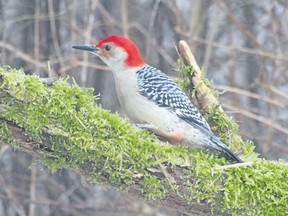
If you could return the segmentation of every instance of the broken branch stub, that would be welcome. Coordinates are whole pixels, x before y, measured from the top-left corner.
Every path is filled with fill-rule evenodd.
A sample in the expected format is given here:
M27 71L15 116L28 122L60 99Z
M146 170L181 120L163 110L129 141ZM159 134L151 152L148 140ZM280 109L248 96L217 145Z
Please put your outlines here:
M223 111L220 105L220 104L215 95L210 87L206 85L203 79L202 72L195 59L187 43L183 40L179 41L179 49L181 58L182 58L185 65L191 67L194 71L194 72L189 79L193 87L196 88L195 96L197 100L199 107L200 110L205 113L209 113L212 107L218 106L221 111Z

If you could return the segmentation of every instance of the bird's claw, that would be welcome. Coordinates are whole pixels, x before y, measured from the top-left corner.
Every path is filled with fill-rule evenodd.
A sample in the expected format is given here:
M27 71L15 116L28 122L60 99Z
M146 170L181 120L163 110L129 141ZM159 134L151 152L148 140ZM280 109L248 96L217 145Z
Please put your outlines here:
M158 129L158 127L152 124L132 124L138 128L145 129Z

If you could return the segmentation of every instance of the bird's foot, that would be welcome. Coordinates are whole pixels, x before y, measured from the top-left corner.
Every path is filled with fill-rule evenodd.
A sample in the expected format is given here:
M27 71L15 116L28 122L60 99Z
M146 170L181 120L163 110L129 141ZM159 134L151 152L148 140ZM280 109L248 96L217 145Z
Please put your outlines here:
M45 78L42 78L40 79L43 84L50 85L54 84L59 78L57 77L49 77Z
M133 124L135 127L143 129L158 129L158 127L152 124Z

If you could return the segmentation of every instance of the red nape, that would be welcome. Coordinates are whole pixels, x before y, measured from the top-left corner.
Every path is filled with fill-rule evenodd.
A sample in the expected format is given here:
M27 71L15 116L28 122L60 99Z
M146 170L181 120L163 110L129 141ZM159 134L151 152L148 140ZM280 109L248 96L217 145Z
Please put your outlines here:
M103 44L108 43L113 43L117 46L121 47L122 48L127 52L128 56L128 57L125 61L126 65L130 67L136 67L144 65L145 63L138 48L134 42L129 39L119 35L114 35L107 37L97 43L96 46L100 48Z

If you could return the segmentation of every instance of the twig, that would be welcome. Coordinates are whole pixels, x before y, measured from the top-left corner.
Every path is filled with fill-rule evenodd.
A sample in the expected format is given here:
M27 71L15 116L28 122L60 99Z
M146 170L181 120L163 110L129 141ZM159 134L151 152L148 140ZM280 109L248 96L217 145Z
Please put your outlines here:
M36 207L35 203L36 197L36 192L37 176L37 167L35 163L32 163L31 167L31 171L30 192L30 196L31 202L29 202L29 216L35 216L35 211ZM33 155L33 160L37 159L34 156Z
M47 73L47 66L45 62L42 62L35 59L23 52L19 50L19 49L12 45L8 43L5 43L0 41L0 47L1 47L14 53L14 55L19 57L27 62L32 64L46 71Z
M283 103L283 101L276 100L271 98L268 98L259 94L254 93L249 91L238 88L228 86L224 85L214 85L215 88L221 90L227 91L233 93L246 96L252 98L264 101L265 102L272 104L281 108L283 108L287 107L287 104Z
M259 50L257 50L245 47L236 47L232 45L227 45L216 42L210 41L203 39L195 37L191 38L191 40L202 44L209 45L210 45L214 47L226 49L231 51L235 51L248 54L255 55L272 59L288 62L288 58L286 56L271 52Z
M216 169L221 169L221 170L233 168L238 167L248 166L247 167L251 166L254 162L246 162L244 163L240 163L232 164L221 166L215 166Z
M128 0L121 0L121 25L123 34L125 37L129 37L129 33L128 18L127 1Z
M217 101L217 99L214 95L212 91L204 82L202 78L202 72L195 59L188 45L185 41L181 40L179 43L179 51L185 65L192 67L194 70L194 72L190 79L192 83L195 88L197 85L196 98L200 109L206 113L209 112L209 111L212 106L219 105L218 99ZM222 108L219 106L219 108L222 112Z
M64 61L61 50L60 51L60 46L57 35L57 31L55 18L54 9L53 1L51 0L49 0L48 3L48 9L49 13L50 25L53 41L53 45L56 53L56 55L59 60L59 65L60 63L61 67Z
M263 116L258 115L247 110L242 109L238 108L237 109L231 105L227 104L223 104L224 107L228 109L233 111L237 110L238 112L239 113L245 116L255 120L264 124L274 129L287 135L288 135L288 129L278 124L274 121L270 119Z

